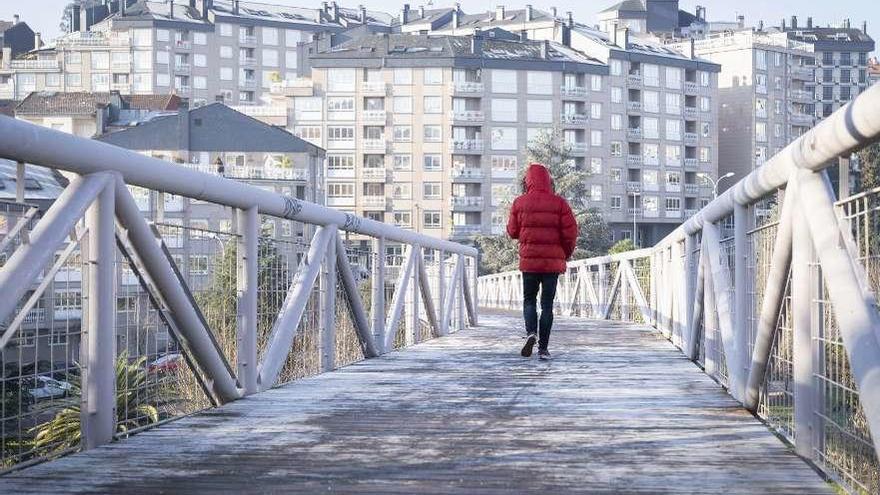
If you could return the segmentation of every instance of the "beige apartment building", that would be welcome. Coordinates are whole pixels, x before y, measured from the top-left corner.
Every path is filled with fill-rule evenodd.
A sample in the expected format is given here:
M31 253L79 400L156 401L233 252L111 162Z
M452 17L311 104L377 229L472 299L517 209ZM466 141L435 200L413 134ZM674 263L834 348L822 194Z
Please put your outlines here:
M119 91L125 94L173 93L190 99L193 106L218 101L231 105L257 103L272 85L299 78L303 54L300 43L311 41L316 33L336 32L359 25L390 26L392 16L363 9L344 9L333 2L316 9L273 5L235 0L176 0L165 2L137 0L116 0L86 9L74 8L70 22L72 32L61 37L52 45L13 60L3 59L0 69L0 99L22 99L32 91L91 92Z
M742 178L804 133L814 125L816 112L815 55L812 45L790 39L785 33L757 31L750 29L710 34L704 39L693 42L697 54L720 65L719 84L719 174L734 173L736 179ZM736 181L733 180L719 186L722 190Z

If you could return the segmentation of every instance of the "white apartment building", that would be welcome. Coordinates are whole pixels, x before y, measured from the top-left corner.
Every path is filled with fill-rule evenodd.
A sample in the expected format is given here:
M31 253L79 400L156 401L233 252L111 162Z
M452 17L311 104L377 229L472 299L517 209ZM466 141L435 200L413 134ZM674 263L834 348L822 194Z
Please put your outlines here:
M317 9L269 5L235 0L175 0L164 2L137 0L118 0L80 11L75 6L71 20L72 32L56 40L53 46L32 52L22 59L3 61L0 71L0 98L22 99L33 91L119 91L125 94L173 93L190 99L193 106L219 100L231 105L257 103L273 84L295 79L301 75L302 42L310 42L316 33L334 32L360 25L390 26L390 15L359 9L343 9L334 2Z
M750 29L709 34L705 39L693 41L696 54L720 65L719 84L719 174L734 173L737 179L742 178L804 133L814 125L816 88L814 73L816 57L811 44L792 40L785 33L755 31ZM732 180L721 186L721 191L736 181Z

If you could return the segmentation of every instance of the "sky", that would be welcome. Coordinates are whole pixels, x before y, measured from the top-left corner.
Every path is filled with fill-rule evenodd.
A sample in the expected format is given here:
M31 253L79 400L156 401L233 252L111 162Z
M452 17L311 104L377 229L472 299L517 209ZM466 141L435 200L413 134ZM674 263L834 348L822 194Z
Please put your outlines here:
M756 25L759 20L764 20L766 25L778 25L782 18L790 19L791 14L797 15L801 23L805 24L807 16L812 16L816 25L836 23L847 17L851 18L853 27L860 27L863 20L868 21L868 31L875 40L880 39L880 10L877 6L877 0L759 0L681 0L680 8L693 12L696 4L706 6L709 20L734 20L739 13L745 16L747 25ZM27 22L32 29L42 33L44 39L49 40L59 35L59 24L62 11L68 0L0 0L0 20L11 20L13 14L20 14L22 20ZM461 8L467 12L478 12L492 9L496 3L505 4L512 8L520 8L527 3L544 10L556 5L560 14L570 10L580 22L595 23L595 13L620 0L546 0L486 1L460 0ZM405 1L399 0L350 0L338 2L348 7L355 7L361 3L371 9L396 13ZM284 4L308 7L318 7L321 0L262 0L266 3ZM434 6L452 6L454 1L434 0ZM414 8L422 3L417 0L407 0Z

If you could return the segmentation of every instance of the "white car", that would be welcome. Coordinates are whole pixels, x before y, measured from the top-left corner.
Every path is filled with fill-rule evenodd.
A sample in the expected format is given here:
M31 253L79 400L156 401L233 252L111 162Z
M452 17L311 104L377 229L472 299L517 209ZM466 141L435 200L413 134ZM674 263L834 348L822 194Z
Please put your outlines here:
M28 392L35 401L60 397L64 397L71 391L72 387L70 383L54 379L50 377L42 376L37 376L31 384Z

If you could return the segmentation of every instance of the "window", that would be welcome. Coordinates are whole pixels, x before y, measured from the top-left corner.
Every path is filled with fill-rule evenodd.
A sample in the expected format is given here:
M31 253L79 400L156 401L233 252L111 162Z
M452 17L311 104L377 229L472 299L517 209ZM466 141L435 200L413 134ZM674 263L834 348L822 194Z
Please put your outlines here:
M517 99L500 99L496 98L491 100L491 104L492 120L502 122L517 122Z
M621 130L623 127L623 118L622 114L611 114L611 126L612 130Z
M756 88L755 91L760 94L767 94L767 76L764 74L755 74L755 84Z
M196 76L194 77L193 78L193 87L196 89L200 89L202 90L207 89L207 78L203 76Z
M665 154L666 158L666 166L681 166L681 150L680 146L667 145Z
M423 227L427 229L428 228L441 228L442 224L441 219L441 211L424 211L423 214Z
M611 170L610 177L612 182L616 183L620 183L622 180L622 169L618 168L612 168Z
M619 196L611 196L610 199L610 208L613 210L620 210L622 205L621 197Z
M590 199L594 202L598 202L602 201L602 186L597 184L590 185Z
M397 154L393 156L393 169L399 171L408 171L412 170L412 164L411 155L405 154Z
M59 87L61 84L61 75L59 74L51 73L46 75L46 85L49 87Z
M197 67L207 67L207 60L206 55L202 54L194 54L193 58L194 66Z
M429 200L430 199L440 199L442 195L442 187L441 183L437 182L423 182L423 199Z
M766 117L767 115L766 109L767 101L765 98L759 98L761 97L755 99L755 115L758 117Z
M755 124L756 140L759 142L767 142L766 126L766 122L756 122Z
M233 34L233 27L231 24L227 24L223 23L224 24L219 24L220 31L220 35L223 36L232 36Z
M407 211L395 211L393 215L393 222L395 226L402 227L407 227L407 228L411 226L411 212Z
M408 96L393 96L392 106L395 113L400 113L407 114L412 113L412 97Z
M666 79L665 84L666 88L671 89L681 89L682 81L682 73L681 69L673 67L666 67L665 72Z
M602 145L602 130L590 130L590 142L592 147L598 147Z
M132 45L135 46L143 47L147 46L152 46L152 41L153 37L151 29L131 29Z
M137 51L133 53L133 62L135 70L150 70L152 67L152 53L145 51Z
M157 63L167 65L169 62L169 53L170 52L161 50L156 52L156 59Z
M340 126L331 126L327 128L327 137L328 141L354 141L354 128L349 126L344 127Z
M394 84L411 85L412 83L412 69L404 68L399 68L393 70L393 80Z
M424 112L426 114L438 114L442 112L442 98L439 96L426 96L423 98Z
M610 145L610 153L612 157L618 157L622 156L622 143L620 142L611 142Z
M220 52L220 57L225 59L229 59L233 58L233 51L231 46L228 46L222 45L221 44L219 54ZM241 57L244 58L246 57Z
M82 293L78 290L56 290L54 293L54 307L56 311L82 310Z
M700 75L700 80L701 86L706 87L710 86L710 81L711 77L709 72L702 71L698 74Z
M169 41L169 31L165 29L157 29L156 32L156 40L161 42L165 42Z
M614 76L620 76L622 73L622 64L620 60L611 59L609 67L610 69L610 74Z
M766 53L764 50L755 50L755 55L756 59L755 61L757 70L767 70L767 66Z
M189 269L191 275L208 275L209 260L207 255L189 255Z
M269 45L273 45L273 46L278 44L278 30L274 28L266 27L262 27L262 40L263 44Z
M591 83L591 90L595 92L601 91L602 89L602 80L601 76L597 75L592 75L590 79Z
M424 71L424 85L441 85L443 81L443 73L441 68L425 68Z
M592 157L590 163L590 172L593 174L602 174L602 159L597 157Z
M166 87L170 85L170 76L167 74L157 74L156 79L156 85L159 86L164 86Z
M645 143L642 147L643 160L646 165L659 165L659 146L656 144L649 144Z
M220 80L223 81L232 81L233 79L233 69L229 67L221 67L220 70Z
M704 137L709 137L710 135L710 123L708 122L702 122L701 125L701 136Z
M701 147L700 149L699 147L699 157L701 162L705 163L709 162L710 151L709 148L705 147Z
M659 72L659 66L652 64L643 64L643 81L644 85L649 86L656 87L660 85Z
M590 118L596 120L601 119L602 115L602 104L594 102L590 104Z
M296 51L285 51L285 67L288 69L292 69L298 67L298 55Z
M611 90L611 99L612 103L622 103L622 88L618 87L612 87Z
M710 103L710 99L711 98L703 96L705 97L700 97L700 108L702 112L708 112L711 110Z
M200 32L197 32L193 33L193 44L198 45L202 46L207 45L207 37L206 33Z
M681 115L681 97L679 94L667 93L665 96L666 113L668 114Z
M676 191L680 190L681 178L681 172L667 171L665 175L666 177L667 190L672 191Z
M659 120L656 118L649 118L647 117L642 119L643 121L642 126L643 124L642 133L645 139L659 139Z
M442 139L442 133L441 126L437 125L425 125L424 130L423 137L425 142L440 142Z
M659 94L654 91L644 91L643 96L643 103L645 112L658 113L660 112L659 103Z
M442 159L441 155L437 154L427 154L423 156L423 167L424 171L442 171Z
M355 91L356 70L347 68L332 68L327 70L328 82L328 91L353 92Z
M491 144L493 150L517 150L517 129L512 127L497 127L492 129L491 136Z
M395 183L392 188L392 195L394 199L403 199L407 200L412 198L412 188L410 183Z
M262 65L269 67L278 67L279 65L278 51L273 49L262 49Z
M681 207L681 198L677 197L666 197L665 200L666 211L680 211Z
M403 142L410 142L412 139L412 127L408 125L393 126L393 131L394 141Z
M491 77L492 91L496 93L518 93L517 84L517 75L516 71L508 70L491 70Z
M354 183L327 183L327 196L333 198L354 198Z
M670 140L677 141L681 140L681 122L677 120L666 120L665 123L665 133L666 139Z
M527 100L527 118L528 122L537 123L553 123L552 100Z
M501 155L491 156L491 166L493 175L501 173L515 173L517 169L517 157L515 156Z
M322 126L294 126L294 135L301 138L314 144L321 145L322 130Z
M646 216L656 216L656 212L658 211L658 200L657 196L647 196L643 196L642 201L643 210Z
M548 72L543 72L529 71L527 74L527 90L528 94L541 95L553 95L552 73Z
M327 158L328 170L339 171L349 170L348 171L354 170L354 155L329 155Z

